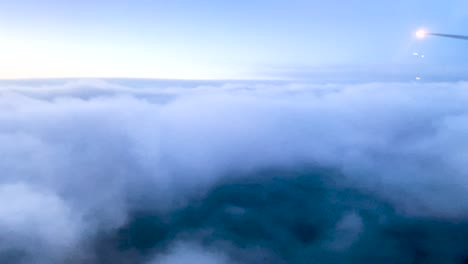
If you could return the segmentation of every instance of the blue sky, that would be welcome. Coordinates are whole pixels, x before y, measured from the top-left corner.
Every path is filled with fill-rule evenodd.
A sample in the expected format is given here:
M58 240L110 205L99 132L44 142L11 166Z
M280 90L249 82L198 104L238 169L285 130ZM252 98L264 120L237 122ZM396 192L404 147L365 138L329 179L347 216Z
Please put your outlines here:
M350 0L305 1L301 0L280 1L252 0L225 1L203 0L196 1L182 0L151 1L141 0L86 0L76 1L54 0L0 0L0 78L99 77L168 78L198 79L305 78L325 72L332 76L337 73L383 76L396 75L406 78L420 72L428 75L437 75L463 79L468 65L468 46L466 42L434 38L419 40L414 39L414 32L422 26L432 31L457 34L468 34L468 2L460 0L437 1L407 0L382 1ZM419 59L410 54L414 52L425 53L425 59Z

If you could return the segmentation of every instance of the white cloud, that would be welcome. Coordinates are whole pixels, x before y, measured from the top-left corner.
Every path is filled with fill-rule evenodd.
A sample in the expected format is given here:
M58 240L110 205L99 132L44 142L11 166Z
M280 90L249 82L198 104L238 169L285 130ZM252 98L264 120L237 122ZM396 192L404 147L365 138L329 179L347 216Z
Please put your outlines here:
M183 244L179 243L178 245L174 246L170 252L162 256L157 257L152 261L147 264L184 264L188 263L207 264L226 264L231 263L226 257L219 253L211 252L198 246L189 244Z
M300 166L319 166L337 168L344 173L352 186L370 191L393 205L406 215L452 219L468 218L468 204L460 202L468 199L467 160L468 144L465 138L468 132L468 83L379 83L348 85L332 85L249 83L211 84L188 88L175 85L160 89L132 88L103 81L79 81L45 86L3 85L0 94L0 199L17 201L0 209L1 231L13 229L13 237L34 236L54 248L67 247L80 240L78 236L97 230L111 230L125 223L129 209L147 205L128 202L150 197L146 202L162 209L169 209L225 176L270 168L292 168ZM166 262L177 263L192 256L193 251L167 256ZM212 264L218 259L209 254L194 252L202 260Z
M78 246L80 235L78 232L82 232L80 216L75 214L67 204L54 194L38 190L24 184L19 183L17 184L4 184L0 186L0 198L2 205L0 208L0 230L2 245L0 248L0 254L4 253L9 250L20 250L26 258L36 259L40 264L43 261L63 261L66 255L71 253Z

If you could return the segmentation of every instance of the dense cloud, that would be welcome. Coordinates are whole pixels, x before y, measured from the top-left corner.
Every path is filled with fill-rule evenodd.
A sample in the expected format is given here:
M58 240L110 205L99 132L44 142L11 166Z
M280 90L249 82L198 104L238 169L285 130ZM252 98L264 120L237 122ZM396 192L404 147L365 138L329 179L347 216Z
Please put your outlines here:
M468 237L468 146L468 83L384 83L321 85L302 83L269 82L143 83L127 81L65 80L49 82L2 82L0 89L0 196L0 263L205 263L309 263L313 260L319 263L396 263L467 263L468 246L463 245Z

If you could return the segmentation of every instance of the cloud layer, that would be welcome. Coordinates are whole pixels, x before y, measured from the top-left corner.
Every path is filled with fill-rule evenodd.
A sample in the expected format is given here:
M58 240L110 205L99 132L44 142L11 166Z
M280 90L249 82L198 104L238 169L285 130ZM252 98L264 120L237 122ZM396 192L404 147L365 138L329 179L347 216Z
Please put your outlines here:
M0 208L0 261L12 263L187 263L187 259L197 259L199 263L304 263L313 258L321 263L400 260L404 263L437 263L437 259L450 263L462 263L468 255L462 245L450 244L468 233L465 225L468 214L468 182L467 172L468 143L464 140L468 132L468 83L382 83L325 85L277 82L230 82L133 84L129 81L67 80L41 83L7 82L0 87L0 199L6 204Z

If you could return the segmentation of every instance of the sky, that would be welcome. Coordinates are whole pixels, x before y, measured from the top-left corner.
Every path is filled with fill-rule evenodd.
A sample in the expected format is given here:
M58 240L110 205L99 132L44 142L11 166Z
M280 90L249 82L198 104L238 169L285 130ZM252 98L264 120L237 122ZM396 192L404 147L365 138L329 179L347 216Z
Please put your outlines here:
M182 0L161 1L157 0L88 0L76 1L54 0L0 0L0 79L40 78L93 77L195 79L290 79L313 78L319 75L331 78L338 75L353 76L374 76L378 79L395 78L414 78L415 74L424 74L435 78L466 79L465 69L468 65L468 50L466 42L447 39L432 38L421 40L415 39L414 32L420 28L436 32L458 34L468 34L468 2L461 0L435 1L413 0L374 1L364 0L339 0L317 1L294 0L286 1L249 0L227 1L203 0L196 1ZM411 56L413 52L426 54L424 59Z

